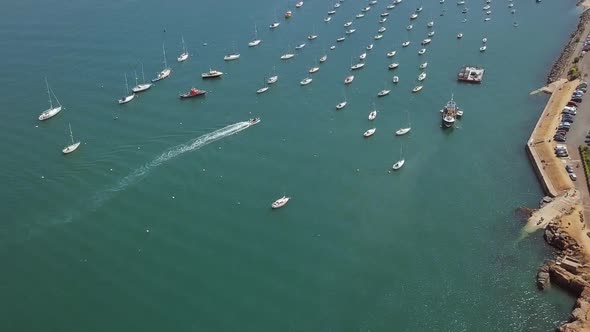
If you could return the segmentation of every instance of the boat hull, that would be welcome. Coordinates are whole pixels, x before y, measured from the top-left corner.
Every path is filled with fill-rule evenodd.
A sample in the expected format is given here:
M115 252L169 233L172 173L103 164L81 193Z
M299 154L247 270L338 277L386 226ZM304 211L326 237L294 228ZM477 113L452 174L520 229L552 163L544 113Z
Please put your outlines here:
M51 118L58 114L62 110L62 106L57 106L59 107L52 108L45 111L41 113L41 115L37 118L41 121L43 121Z
M62 151L63 154L68 154L73 152L79 147L80 143L81 142L77 142L64 148Z

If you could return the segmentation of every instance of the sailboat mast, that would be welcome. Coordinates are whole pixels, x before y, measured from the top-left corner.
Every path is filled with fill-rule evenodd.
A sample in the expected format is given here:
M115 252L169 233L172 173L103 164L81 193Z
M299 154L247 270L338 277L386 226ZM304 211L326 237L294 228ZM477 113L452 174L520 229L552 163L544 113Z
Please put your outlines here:
M181 36L182 43L183 49L183 53L187 53L186 52L185 42L183 36Z
M49 101L50 109L53 109L52 100L50 91L48 83L46 76L45 79L46 85Z
M135 84L138 85L138 78L136 70L134 70L135 80Z
M129 94L128 83L126 73L124 74L125 80L126 92L128 96Z
M69 122L68 126L69 125L70 136L72 144L74 144L73 134L72 132L71 125Z
M145 81L144 68L143 63L141 63L142 71L142 76L143 82L145 85Z
M162 46L163 52L164 62L163 60L164 64L164 69L167 69L167 65L166 56L164 44Z

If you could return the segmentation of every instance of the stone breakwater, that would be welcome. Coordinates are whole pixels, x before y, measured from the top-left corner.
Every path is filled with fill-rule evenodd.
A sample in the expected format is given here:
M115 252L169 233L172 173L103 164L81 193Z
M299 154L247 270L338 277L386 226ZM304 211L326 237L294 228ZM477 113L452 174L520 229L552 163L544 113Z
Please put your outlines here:
M549 73L547 80L547 85L557 80L564 75L567 71L569 65L572 61L572 57L575 56L579 42L584 38L583 33L586 29L587 26L590 21L590 11L586 10L581 14L579 22L577 27L575 31L571 34L570 39L557 60L553 65Z

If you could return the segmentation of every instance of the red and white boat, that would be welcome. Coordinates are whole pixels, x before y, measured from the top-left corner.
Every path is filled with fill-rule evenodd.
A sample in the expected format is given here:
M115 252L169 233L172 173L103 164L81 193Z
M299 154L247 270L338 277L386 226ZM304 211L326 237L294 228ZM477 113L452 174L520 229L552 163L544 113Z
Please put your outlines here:
M206 94L206 91L197 89L193 87L193 88L190 89L189 92L182 94L179 95L180 99L186 99L201 96Z

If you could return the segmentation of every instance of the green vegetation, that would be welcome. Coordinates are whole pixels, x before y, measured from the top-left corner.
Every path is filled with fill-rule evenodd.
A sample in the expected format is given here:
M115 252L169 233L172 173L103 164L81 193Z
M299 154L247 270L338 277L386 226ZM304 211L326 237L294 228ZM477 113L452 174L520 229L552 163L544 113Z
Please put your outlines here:
M581 145L579 148L580 155L582 160L587 184L590 189L590 180L589 182L590 176L590 147Z
M578 65L573 65L568 72L568 79L570 80L574 80L580 77L581 75L581 74L577 66Z

